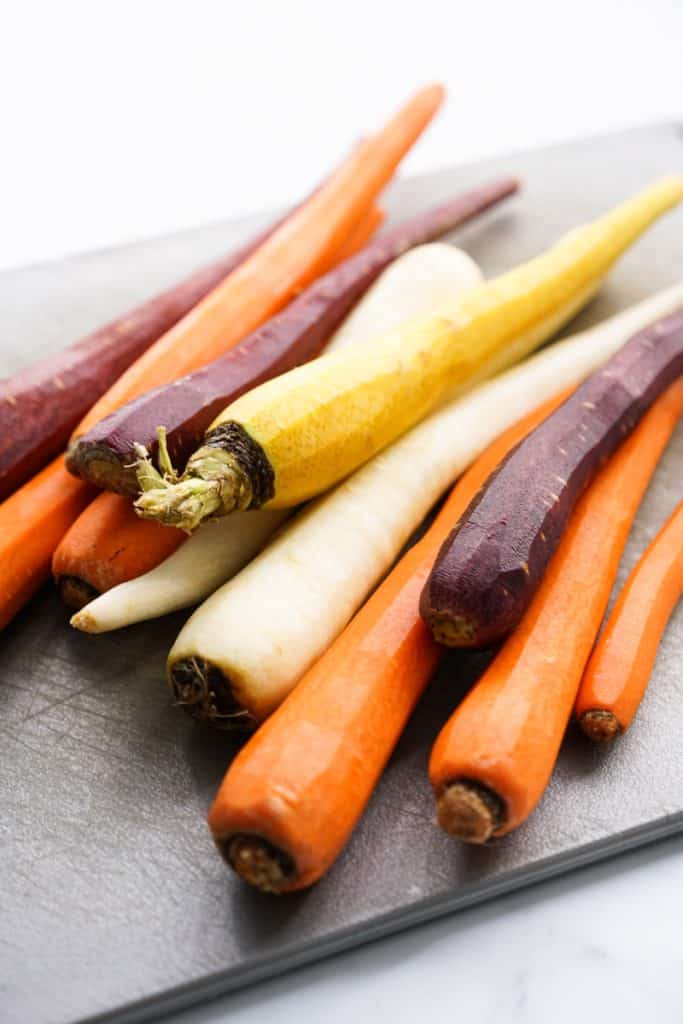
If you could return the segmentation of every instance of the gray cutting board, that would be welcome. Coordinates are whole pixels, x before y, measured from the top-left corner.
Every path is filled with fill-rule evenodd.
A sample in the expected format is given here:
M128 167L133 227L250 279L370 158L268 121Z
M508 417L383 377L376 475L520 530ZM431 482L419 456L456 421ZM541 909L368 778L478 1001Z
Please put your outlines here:
M427 752L442 722L486 661L485 656L452 656L435 681L403 738L356 834L329 876L311 891L291 897L264 897L237 883L215 854L205 824L206 811L235 747L233 739L202 730L171 704L163 680L164 655L184 618L183 614L101 638L71 632L55 595L46 589L0 638L0 1020L57 1024L101 1014L109 1020L136 1021L217 993L679 830L683 827L683 679L683 609L679 609L665 639L647 699L632 731L609 752L595 750L571 730L549 791L529 823L500 843L482 850L454 845L433 824L433 803L426 778ZM491 175L514 172L524 180L524 195L457 236L490 276L534 254L578 223L593 217L664 172L683 169L683 131L679 125L663 125L454 169L396 184L389 200L391 215L404 215ZM0 368L6 370L73 339L228 248L254 224L246 221L199 229L177 236L0 275ZM619 265L604 291L580 320L583 326L683 276L683 210L661 221ZM682 494L683 431L678 431L640 513L622 566L621 579Z

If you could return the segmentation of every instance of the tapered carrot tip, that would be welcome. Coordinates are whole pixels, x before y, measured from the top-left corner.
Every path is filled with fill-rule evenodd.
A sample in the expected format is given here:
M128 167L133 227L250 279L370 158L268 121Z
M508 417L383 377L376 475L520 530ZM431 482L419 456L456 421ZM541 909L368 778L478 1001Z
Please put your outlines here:
M226 841L216 840L220 852L229 865L238 874L240 878L252 886L264 892L277 893L283 890L294 871L294 865L289 856L260 837L248 836L235 836Z
M612 741L619 733L621 729L618 719L613 712L605 710L594 710L583 713L579 720L580 727L586 736L593 741L601 743Z
M477 783L463 781L452 783L445 787L437 799L437 818L440 826L448 835L463 841L478 844L486 843L503 822L503 806L498 796L488 788Z

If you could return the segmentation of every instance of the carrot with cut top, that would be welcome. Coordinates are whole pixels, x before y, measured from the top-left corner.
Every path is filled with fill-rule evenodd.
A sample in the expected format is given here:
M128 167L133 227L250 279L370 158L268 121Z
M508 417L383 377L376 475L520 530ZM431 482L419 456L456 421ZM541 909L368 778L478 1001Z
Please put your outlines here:
M631 573L621 592L588 664L578 695L575 710L581 728L588 737L597 742L609 741L629 728L645 693L655 661L660 641L670 617L683 591L683 501L646 550Z
M209 825L222 856L245 881L265 891L284 892L312 885L334 862L353 830L414 707L445 651L433 641L419 615L419 594L439 546L472 497L504 455L562 400L557 396L507 430L473 464L457 484L429 531L402 559L351 623L238 755L226 775L209 813Z
M444 95L441 85L420 90L377 135L364 141L320 189L279 228L238 269L134 363L85 416L75 433L84 431L125 402L151 388L170 381L216 358L284 305L297 291L330 265L330 261L366 215L378 192L388 182L400 161L436 113ZM61 495L79 495L82 508L91 494L90 485L74 483L60 457L0 507L0 624L4 624L49 576L51 558L59 540L56 528L58 518L64 535L69 525L66 515L57 516ZM19 507L23 516L23 535L30 535L33 543L24 545L16 533L14 519Z
M658 399L632 434L602 470L579 501L531 605L484 675L451 717L439 735L432 752L429 771L441 827L455 838L477 843L506 834L526 820L542 796L552 772L582 676L601 623L631 524L659 459L683 410L683 381L678 380Z

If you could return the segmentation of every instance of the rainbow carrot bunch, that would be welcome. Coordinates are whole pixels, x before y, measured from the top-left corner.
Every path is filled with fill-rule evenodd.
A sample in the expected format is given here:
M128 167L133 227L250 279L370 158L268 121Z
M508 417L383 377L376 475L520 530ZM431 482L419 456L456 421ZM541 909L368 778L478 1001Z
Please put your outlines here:
M656 219L683 200L683 178L665 177L591 223L575 228L545 252L490 281L465 252L434 241L513 194L519 185L509 177L479 186L372 237L384 218L378 195L440 106L444 91L437 85L418 92L378 134L367 137L304 202L252 242L53 359L0 385L0 496L0 628L6 626L51 572L79 630L97 634L197 604L168 655L168 680L175 704L205 724L253 733L228 770L208 817L220 854L242 879L263 891L281 893L312 885L331 867L359 820L385 765L446 648L501 647L474 687L441 729L428 764L439 826L453 838L480 844L515 830L532 813L548 784L572 711L591 740L608 741L629 728L645 691L664 629L683 588L683 504L677 509L639 561L599 634L628 533L662 453L683 412L683 282L534 354L593 297L618 259ZM453 487L428 531L400 557L432 506Z

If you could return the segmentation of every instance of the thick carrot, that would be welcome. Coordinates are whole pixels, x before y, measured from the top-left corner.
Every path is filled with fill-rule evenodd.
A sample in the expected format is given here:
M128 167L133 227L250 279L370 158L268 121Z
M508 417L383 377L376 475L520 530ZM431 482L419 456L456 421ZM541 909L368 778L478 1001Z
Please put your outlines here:
M595 741L608 741L629 728L645 693L655 661L660 641L672 612L683 592L683 501L643 554L624 585L586 669L576 702L576 715L585 734Z
M376 136L363 142L325 184L242 265L128 369L81 421L75 433L81 433L126 401L159 384L166 383L214 359L287 302L302 287L324 269L366 215L376 195L391 177L401 159L420 135L442 102L444 89L437 85L420 91ZM59 457L21 492L0 507L0 622L8 622L16 610L49 576L51 558L59 539L51 519L59 504L59 491L74 496L79 492ZM18 503L23 511L25 529L31 533L32 543L15 550L13 517ZM89 486L81 482L81 509L91 493ZM32 587L16 588L18 578L32 581ZM65 516L61 516L62 536L70 524ZM15 566L11 577L7 566Z
M580 499L540 587L517 629L508 639L484 675L445 725L435 744L430 761L430 777L435 794L439 824L447 833L464 840L478 843L505 834L521 824L533 810L548 784L585 667L603 617L631 523L661 454L683 410L683 381L678 381L663 394Z
M441 542L480 486L508 451L563 399L560 395L512 426L481 455L458 482L431 528L398 564L342 634L241 751L228 772L211 809L208 821L219 849L230 865L247 881L263 890L283 892L304 887L316 881L336 859L361 815L390 754L443 652L430 636L418 613L419 594Z
M244 263L126 371L100 401L95 404L74 433L82 433L114 409L147 390L169 382L217 358L280 309L323 270L365 216L377 193L386 185L401 160L435 114L445 95L440 85L421 89L377 135L364 141L306 203L266 240L253 256Z

